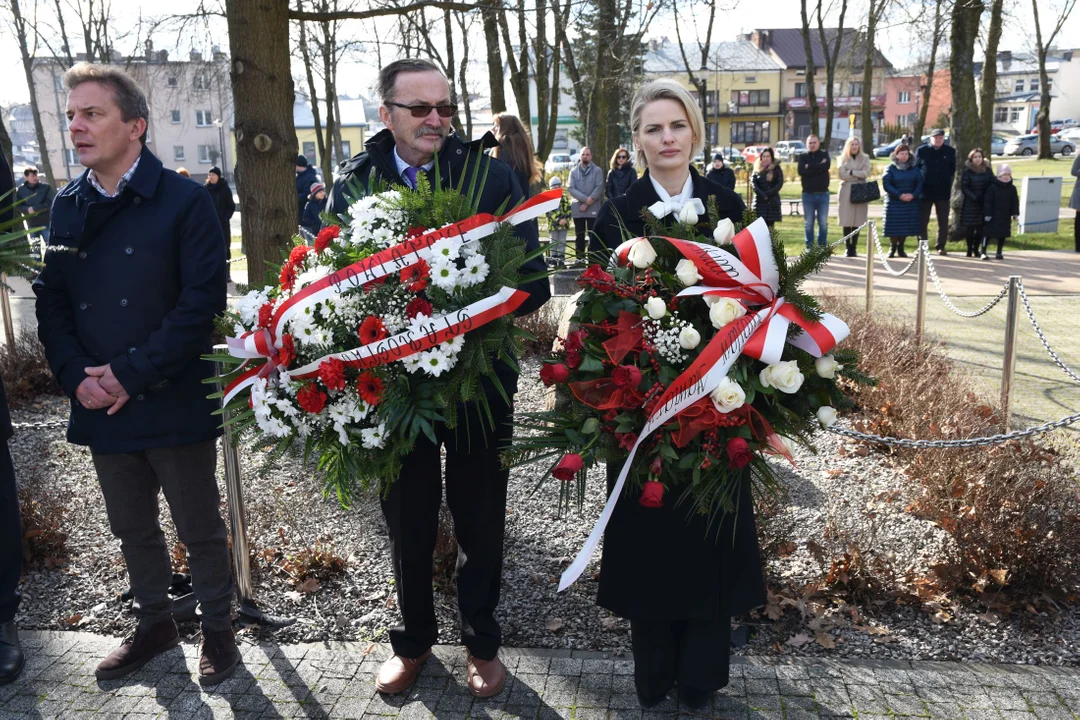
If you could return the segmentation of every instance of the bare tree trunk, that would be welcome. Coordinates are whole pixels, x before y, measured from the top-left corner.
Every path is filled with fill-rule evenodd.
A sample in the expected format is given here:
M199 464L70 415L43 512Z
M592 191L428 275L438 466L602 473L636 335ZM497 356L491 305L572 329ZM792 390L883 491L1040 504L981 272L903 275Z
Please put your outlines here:
M498 17L501 11L496 0L490 0L481 11L486 45L488 73L492 115L506 111L506 102L503 84L503 70L499 36Z
M35 131L41 156L40 169L50 181L55 182L56 177L53 173L39 106L35 84L33 78L33 61L30 55L28 41L28 23L22 14L18 0L11 0L10 7L14 21L25 77L30 93L31 109L34 121ZM60 159L66 166L66 158Z
M991 12L985 49L985 59L982 71L980 101L980 119L981 123L980 142L988 157L991 153L994 115L994 108L997 92L997 64L996 59L1003 28L1002 19L1004 0L992 0Z
M566 0L566 7L560 7L555 16L555 25L556 41L561 48L565 59L566 68L574 93L576 106L579 113L586 113L585 117L580 119L586 131L586 138L589 124L588 110L589 104L584 92L581 75L577 66L573 49L566 32L570 14L571 0Z
M714 25L716 6L716 2L709 2L710 10L704 42L700 44L700 56L696 68L689 59L681 35L677 5L675 5L675 28L680 52L689 80L697 91L699 104L705 123L705 128L709 127L709 117L707 100L708 90L708 82L707 65L711 42L711 36ZM699 71L704 73L699 76Z
M549 124L548 108L553 96L557 105L558 91L557 85L553 88L550 83L547 35L547 7L546 0L536 0L535 5L536 11L535 18L536 30L533 43L533 52L535 65L533 75L536 88L537 112L537 129L533 137L534 145L538 155L548 134ZM546 161L546 151L540 158L541 162Z
M517 115L527 133L531 134L531 105L529 95L529 82L528 41L524 24L524 5L523 0L518 0L517 14L519 22L519 55L515 59L505 10L498 14L499 26L506 51L506 60L509 67L511 88L517 105Z
M865 40L865 55L863 73L863 87L861 108L862 124L862 148L874 148L874 131L871 101L873 78L873 65L875 57L875 42L877 25L884 11L887 0L870 0L867 28L867 34Z
M982 15L985 8L983 0L956 0L952 10L951 54L950 59L952 103L950 142L956 151L958 169L962 164L961 158L965 158L979 138L981 123L978 111L974 78L974 52ZM951 203L949 237L956 240L963 235L963 227L960 221L963 199L960 187L961 173L955 174Z
M238 176L243 235L247 249L248 285L262 286L267 263L278 263L297 230L298 207L293 167L297 151L295 130L292 119L293 94L289 50L288 4L263 0L231 0L226 5L231 57L237 152Z
M339 120L337 116L335 100L337 94L333 76L333 69L335 64L334 47L336 39L329 22L321 22L322 40L320 49L322 57L322 73L324 84L324 97L326 105L325 133L326 137L325 143L327 151L321 159L321 164L324 180L329 181L332 175L335 157L340 158L342 151L340 144L340 132L338 128Z
M552 151L557 127L559 107L561 96L561 70L562 60L561 56L562 44L557 40L552 44L547 43L546 20L541 20L538 13L538 39L535 51L537 58L537 86L539 133L537 140L537 154L540 161L545 162ZM558 25L560 9L557 4L552 9L553 21ZM544 100L540 100L541 77L545 78L543 84L545 89ZM543 7L546 15L546 0L537 0L538 10ZM540 59L542 53L545 60L541 71ZM550 61L546 56L549 49L551 53Z
M1062 27L1074 8L1077 0L1066 0L1061 10L1054 28L1047 37L1044 44L1039 14L1038 0L1032 0L1036 37L1040 84L1040 107L1036 117L1039 137L1039 159L1052 159L1053 155L1050 146L1050 107L1051 99L1048 74L1046 70L1047 55Z
M827 80L826 95L826 115L828 119L824 133L823 146L828 153L831 146L834 111L834 88L837 64L845 30L844 23L847 8L848 0L841 0L841 6L838 21L837 33L833 41L831 49L826 37L821 0L818 0L816 13L819 38L826 64L826 76Z
M318 158L325 158L327 154L323 134L321 114L316 86L314 77L313 64L307 36L305 21L298 21L300 29L300 48L305 70L306 79L309 91L309 101L311 105ZM297 9L302 10L302 0L297 0Z
M464 129L464 137L472 138L473 126L471 114L471 102L467 82L467 72L470 56L470 52L468 39L469 31L465 21L465 13L457 13L458 25L461 31L462 56L458 70L458 74L460 89L460 98L462 103L465 120Z
M816 99L816 89L814 88L816 69L814 62L810 32L809 18L807 10L807 0L801 0L801 31L803 39L805 58L805 83L810 122L810 134L817 134L819 130L819 111ZM831 88L826 89L831 92Z
M587 131L588 145L601 163L612 154L618 143L617 127L618 119L619 85L614 81L617 73L612 53L618 41L616 22L618 11L615 0L597 0L596 47L596 62L593 75L594 85L589 101L589 125Z
M942 31L943 16L941 2L935 2L935 19L932 40L931 52L926 73L926 82L922 89L921 104L914 132L914 138L921 138L925 130L929 108L931 102L938 47L942 38Z

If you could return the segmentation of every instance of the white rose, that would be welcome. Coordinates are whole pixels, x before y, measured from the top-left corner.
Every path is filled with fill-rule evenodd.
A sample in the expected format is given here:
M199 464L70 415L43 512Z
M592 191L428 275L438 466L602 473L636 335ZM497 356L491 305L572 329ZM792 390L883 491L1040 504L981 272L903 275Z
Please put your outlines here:
M768 366L761 371L760 376L761 383L766 387L772 387L786 394L794 394L799 390L804 381L804 376L799 369L796 360L782 361Z
M692 202L687 202L681 208L678 215L678 221L684 225L695 226L698 221L698 215L695 204Z
M717 301L712 304L709 314L710 319L714 327L718 329L739 318L743 317L746 313L745 307L735 300L727 297L720 297Z
M651 265L655 260L657 256L656 252L647 239L641 238L631 246L628 252L627 260L639 269L643 269Z
M690 326L684 326L679 335L679 342L681 347L688 350L696 348L700 343L700 335L694 327Z
M828 428L836 422L837 418L837 412L832 406L822 406L817 411L816 415L823 428Z
M720 220L717 226L714 230L713 237L717 244L721 245L730 243L734 237L735 231L733 222L727 218Z
M694 285L702 279L695 264L691 261L685 258L680 260L676 267L675 273L679 281L685 286L690 286Z
M834 379L837 371L843 367L835 359L832 355L826 355L815 360L815 368L818 375L823 378L828 379Z
M709 395L719 411L723 413L728 413L742 406L745 401L745 392L738 383L726 375L720 382L718 386Z
M667 308L665 302L660 297L650 297L645 304L645 308L652 319L658 320L664 317L667 313Z

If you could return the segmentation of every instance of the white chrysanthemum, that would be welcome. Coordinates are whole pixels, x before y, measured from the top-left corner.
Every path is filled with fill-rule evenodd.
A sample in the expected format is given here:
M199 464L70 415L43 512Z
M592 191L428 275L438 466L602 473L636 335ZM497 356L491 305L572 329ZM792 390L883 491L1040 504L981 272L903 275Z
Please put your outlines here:
M363 447L368 449L383 448L385 443L385 425L382 423L373 428L367 428L360 430Z
M407 372L414 373L420 371L423 358L421 353L414 353L402 359L401 361Z
M446 262L434 261L431 266L431 283L448 293L452 293L457 285L459 280L460 272L451 261Z
M450 358L437 347L421 353L421 368L428 374L434 377L438 377L444 372L448 371L451 367Z
M317 265L305 270L298 275L294 287L294 292L299 290L320 280L327 276L331 272L326 268Z
M467 286L477 285L485 280L490 272L490 268L483 256L477 255L466 258L464 270L460 272L462 282Z
M438 347L448 354L452 354L456 355L464 347L465 339L463 335L457 335L448 338L441 343Z
M267 303L269 299L266 288L250 291L237 302L236 311L240 318L242 324L247 328L251 328L256 325L260 308ZM246 330L240 330L239 334Z
M460 240L456 238L444 238L432 244L429 249L432 257L436 260L452 261L458 258L461 244Z

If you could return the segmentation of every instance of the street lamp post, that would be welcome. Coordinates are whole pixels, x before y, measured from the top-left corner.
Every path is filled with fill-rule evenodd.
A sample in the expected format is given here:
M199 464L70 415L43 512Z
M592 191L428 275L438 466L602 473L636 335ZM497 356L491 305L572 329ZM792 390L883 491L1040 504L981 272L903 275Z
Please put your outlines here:
M219 135L220 163L224 178L228 181L227 165L228 167L227 159L225 155L225 145L223 125L222 119L220 117L213 120L213 125L219 130Z

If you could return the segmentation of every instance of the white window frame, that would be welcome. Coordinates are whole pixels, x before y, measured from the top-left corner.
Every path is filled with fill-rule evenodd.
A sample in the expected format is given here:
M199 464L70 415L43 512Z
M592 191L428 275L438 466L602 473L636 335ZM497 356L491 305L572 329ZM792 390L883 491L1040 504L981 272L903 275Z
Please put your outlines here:
M199 164L213 164L213 160L211 158L211 153L215 148L211 145L198 145Z
M211 127L213 123L212 113L211 110L200 109L195 111L196 116L195 127Z
M1019 79L1014 82L1014 92L1018 93L1024 91L1024 79Z
M81 165L76 150L71 148L64 149L66 164L69 166L74 166Z
M1018 107L1009 107L1009 123L1012 124L1019 122L1021 113L1021 109Z
M181 111L175 109L171 111L171 124L180 124L182 120L181 115Z
M173 146L174 156L174 161L185 161L185 146L182 145L178 146Z
M1038 78L1034 78L1029 81L1030 92L1038 92L1040 84Z
M210 79L208 75L204 73L197 73L193 79L193 89L198 92L209 91L210 89Z
M911 91L898 91L898 104L911 104Z
M757 83L757 75L745 75L744 78L744 83L748 84L752 84Z

